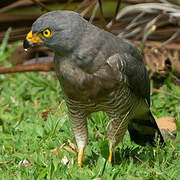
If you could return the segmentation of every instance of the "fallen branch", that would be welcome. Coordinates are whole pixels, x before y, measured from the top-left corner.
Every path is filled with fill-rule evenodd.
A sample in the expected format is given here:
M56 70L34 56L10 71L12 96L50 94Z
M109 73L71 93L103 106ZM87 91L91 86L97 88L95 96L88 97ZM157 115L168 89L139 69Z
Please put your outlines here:
M16 73L17 72L27 72L42 71L49 72L47 71L52 71L53 69L53 62L44 62L42 63L29 64L25 65L18 65L13 67L5 68L0 68L0 74Z

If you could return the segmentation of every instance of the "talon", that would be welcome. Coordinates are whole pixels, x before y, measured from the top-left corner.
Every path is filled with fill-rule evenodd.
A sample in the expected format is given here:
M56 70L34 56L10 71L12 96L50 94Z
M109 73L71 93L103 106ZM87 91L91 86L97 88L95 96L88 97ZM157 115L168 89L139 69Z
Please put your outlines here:
M83 159L84 148L80 148L78 151L78 165L80 169L82 166L82 157Z
M113 152L112 148L109 148L109 155L108 160L111 164L112 160L112 152Z

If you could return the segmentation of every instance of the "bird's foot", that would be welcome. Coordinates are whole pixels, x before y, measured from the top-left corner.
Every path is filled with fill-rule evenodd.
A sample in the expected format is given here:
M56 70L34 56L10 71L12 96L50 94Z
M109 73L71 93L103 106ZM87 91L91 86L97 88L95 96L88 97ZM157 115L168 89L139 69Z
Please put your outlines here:
M80 148L78 151L78 165L80 169L82 166L82 162L84 150L84 148Z
M111 164L112 160L112 152L113 152L112 148L109 148L109 155L108 160Z

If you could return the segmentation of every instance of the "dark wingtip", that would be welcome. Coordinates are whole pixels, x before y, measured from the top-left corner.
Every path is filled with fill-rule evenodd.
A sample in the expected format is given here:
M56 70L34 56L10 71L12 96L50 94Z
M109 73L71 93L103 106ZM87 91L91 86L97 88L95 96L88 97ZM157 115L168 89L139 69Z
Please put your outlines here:
M24 49L26 50L32 46L32 43L26 39L24 39L23 46Z

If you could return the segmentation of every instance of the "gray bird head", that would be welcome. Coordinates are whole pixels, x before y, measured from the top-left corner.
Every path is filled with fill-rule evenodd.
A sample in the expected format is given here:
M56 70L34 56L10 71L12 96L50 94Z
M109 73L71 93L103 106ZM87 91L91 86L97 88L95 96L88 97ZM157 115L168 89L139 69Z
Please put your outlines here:
M24 41L24 49L26 49L34 45L43 45L53 50L53 51L62 55L66 54L74 50L78 45L85 31L88 24L88 22L79 15L79 14L72 11L53 11L45 14L41 16L33 23L31 31L27 34L26 38Z

